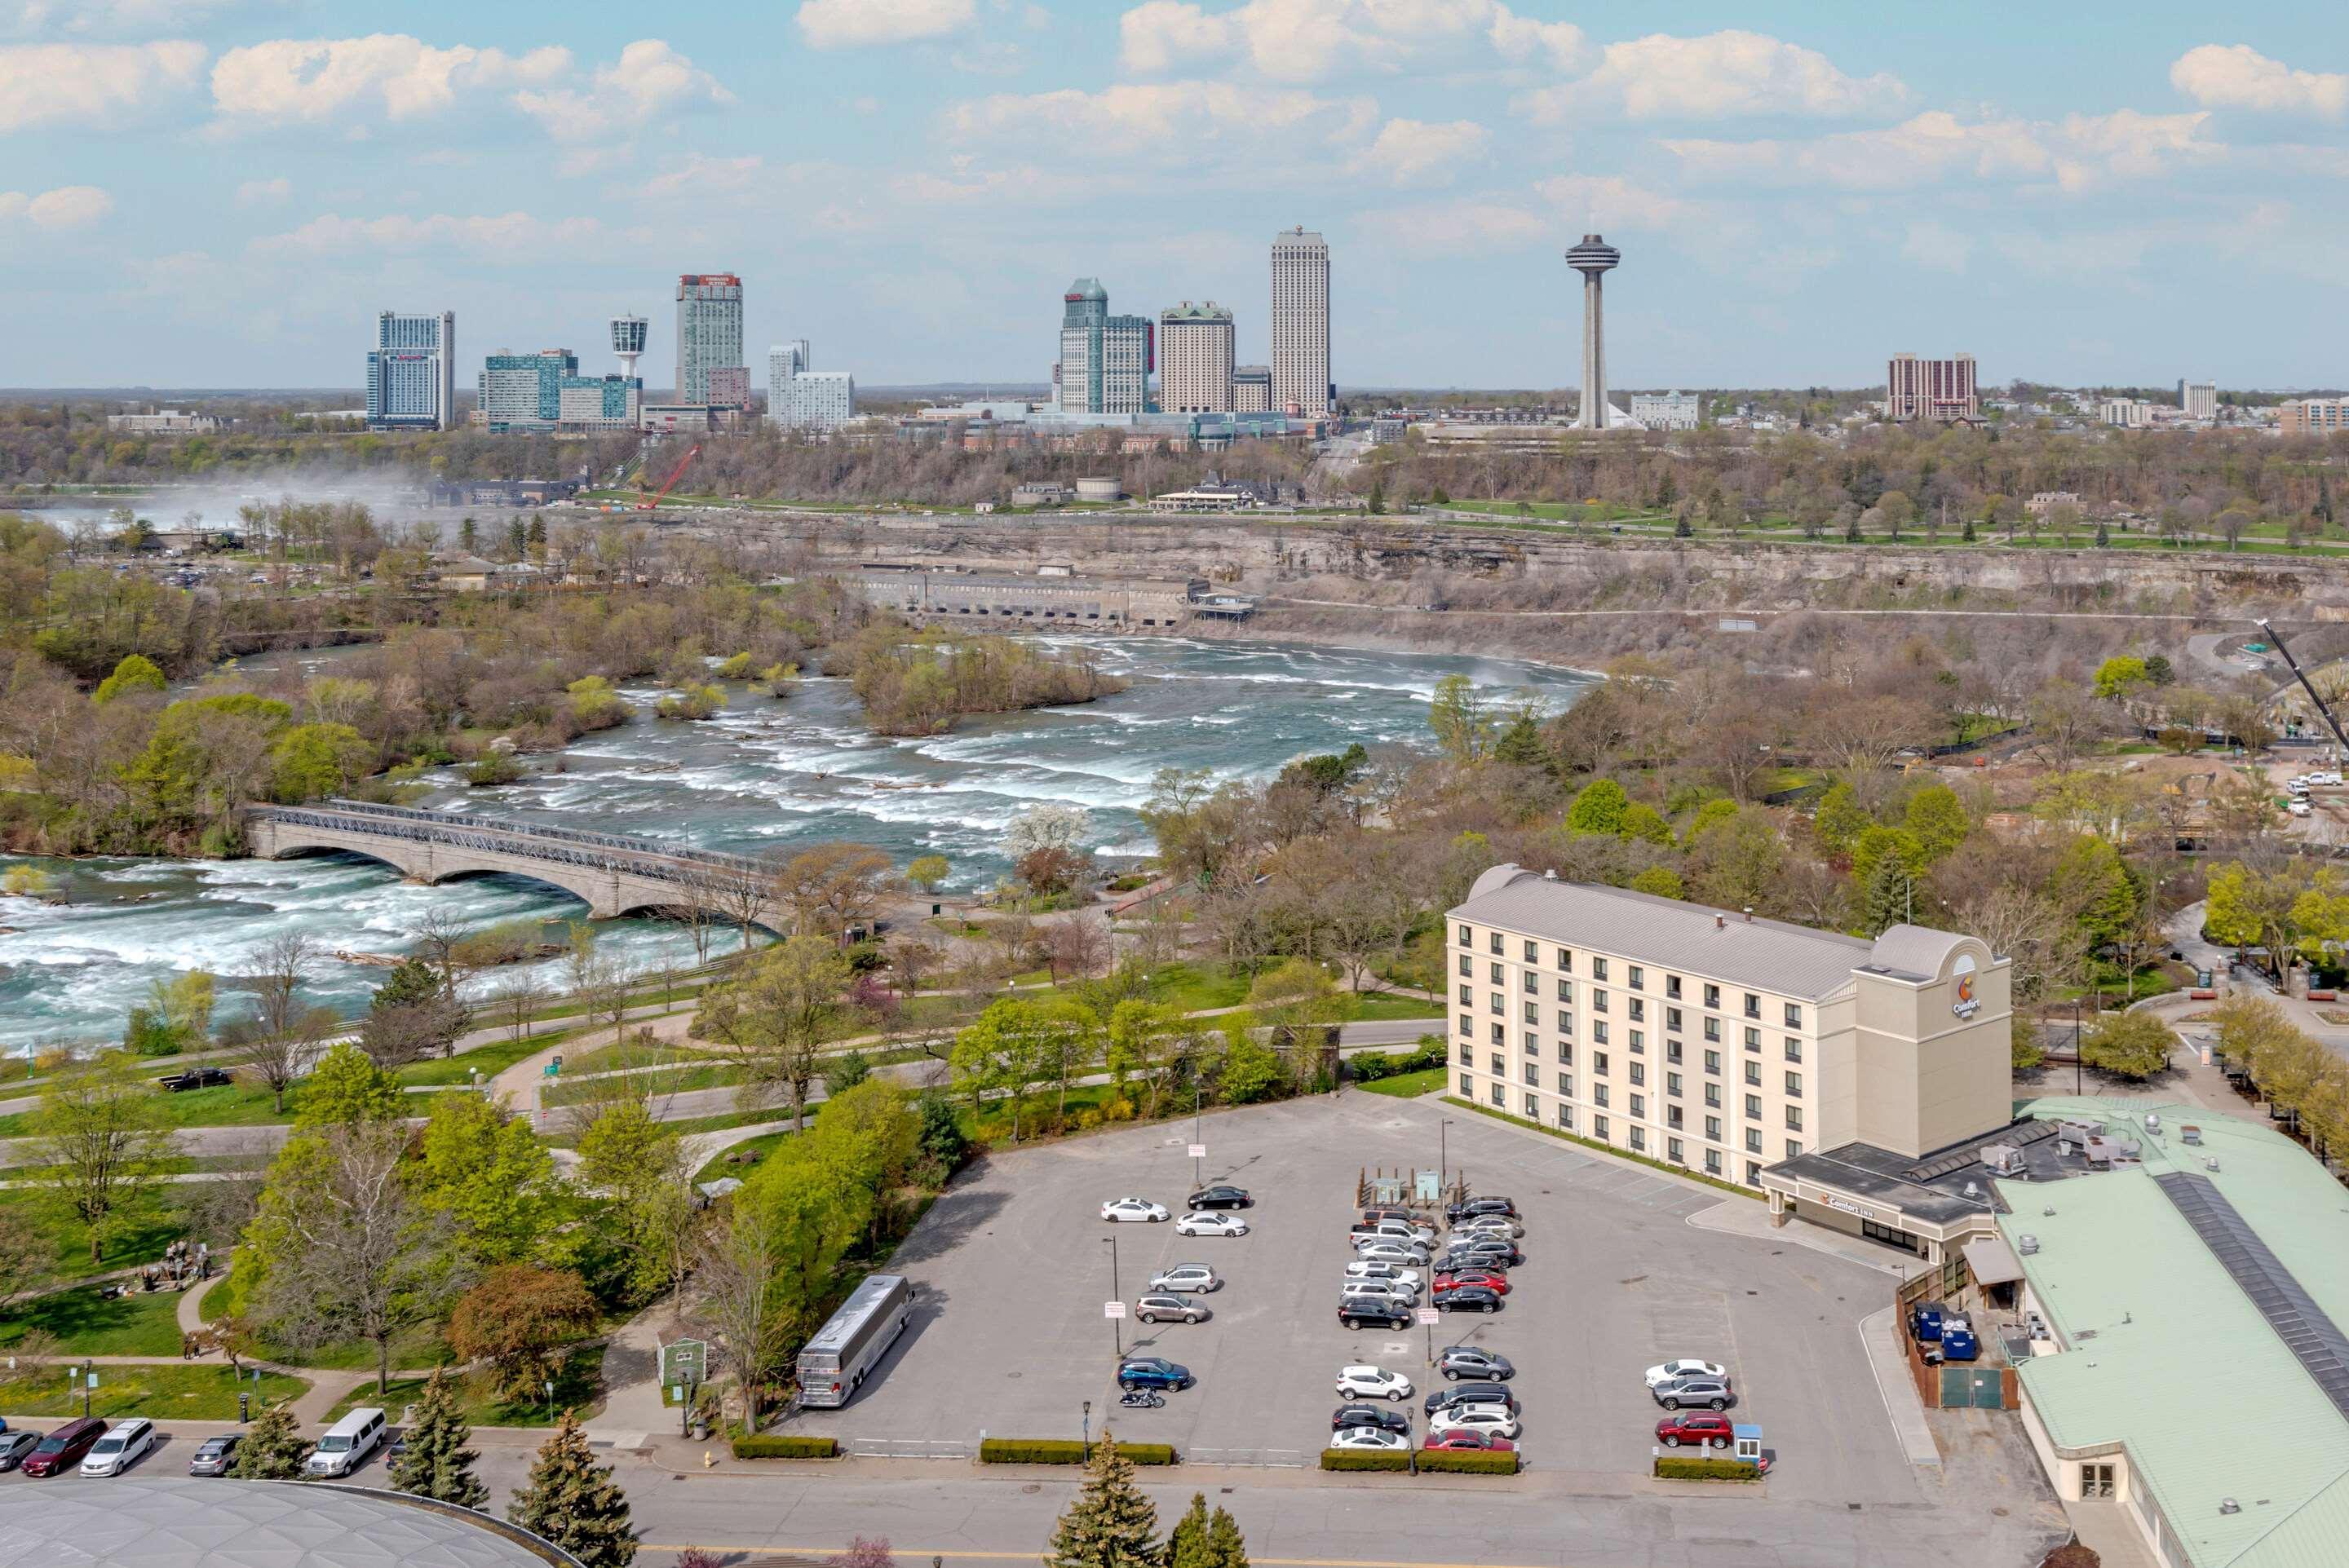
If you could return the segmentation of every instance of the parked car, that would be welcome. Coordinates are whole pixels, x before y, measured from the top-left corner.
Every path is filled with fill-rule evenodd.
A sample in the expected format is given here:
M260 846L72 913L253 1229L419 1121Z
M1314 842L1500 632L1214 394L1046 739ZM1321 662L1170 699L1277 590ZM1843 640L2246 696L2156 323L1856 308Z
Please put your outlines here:
M1208 1265L1193 1264L1173 1265L1158 1273L1150 1281L1151 1290L1191 1293L1211 1293L1220 1289L1224 1283Z
M28 1429L12 1429L0 1433L0 1473L16 1469L42 1439L39 1432Z
M1193 1209L1225 1209L1251 1207L1254 1200L1246 1189L1227 1184L1215 1184L1190 1194L1186 1204Z
M1337 1391L1341 1398L1376 1398L1397 1401L1410 1398L1413 1391L1411 1381L1402 1374L1370 1365L1353 1365L1341 1367L1336 1377Z
M1356 1248L1356 1261L1386 1263L1400 1267L1425 1269L1429 1263L1429 1254L1424 1249L1415 1246L1408 1246L1390 1241L1381 1240L1358 1244Z
M1523 1236L1525 1233L1522 1223L1498 1213L1474 1216L1452 1225L1452 1233L1454 1238L1488 1234L1516 1239Z
M1338 1317L1342 1326L1350 1330L1370 1326L1397 1330L1409 1327L1413 1320L1413 1308L1410 1303L1399 1299L1371 1296L1342 1297L1338 1307Z
M1647 1369L1644 1375L1646 1385L1651 1389L1661 1384L1685 1377L1707 1377L1725 1379L1728 1375L1724 1367L1699 1359L1682 1358L1671 1360Z
M1667 1410L1677 1410L1686 1407L1701 1406L1717 1411L1724 1409L1736 1398L1726 1378L1698 1376L1691 1376L1667 1381L1651 1387L1651 1397Z
M1482 1286L1464 1285L1449 1290L1437 1290L1431 1298L1431 1305L1442 1311L1476 1311L1487 1314L1498 1313L1504 1304L1498 1293Z
M111 1477L126 1471L154 1445L156 1435L151 1420L133 1416L113 1426L90 1447L78 1468L78 1473L85 1478Z
M1128 1197L1103 1202L1100 1216L1105 1221L1115 1222L1159 1222L1169 1219L1169 1212L1164 1206L1137 1198Z
M189 1472L191 1476L215 1477L225 1476L233 1463L235 1449L241 1439L241 1434L224 1434L205 1439L190 1460Z
M1412 1445L1408 1434L1377 1427L1357 1426L1334 1431L1328 1447L1339 1449L1376 1449L1408 1450Z
M323 1434L303 1465L305 1476L345 1477L356 1471L388 1437L387 1413L379 1407L358 1407L347 1413Z
M1971 1361L1978 1358L1980 1352L1979 1342L1967 1317L1951 1315L1943 1317L1940 1343L1941 1355L1946 1361Z
M1363 1299L1383 1300L1407 1305L1414 1304L1418 1294L1416 1288L1393 1280L1350 1279L1341 1284L1340 1300Z
M2313 814L2312 807L2305 799L2294 799L2290 801L2287 808L2289 813L2294 816L2305 817Z
M1465 1259L1479 1260L1506 1267L1520 1266L1525 1260L1525 1253L1508 1239L1497 1237L1476 1237L1450 1244L1447 1254L1456 1261Z
M1469 1450L1514 1451L1515 1442L1509 1439L1466 1428L1456 1428L1432 1433L1422 1446L1423 1451L1450 1451Z
M1345 1277L1356 1279L1385 1279L1416 1287L1423 1282L1419 1271L1378 1261L1358 1258L1345 1265Z
M1407 1209L1388 1207L1368 1207L1361 1210L1360 1222L1369 1224L1390 1219L1414 1223L1425 1223L1421 1216Z
M232 1074L225 1068L209 1066L198 1066L160 1078L158 1082L166 1091L176 1092L228 1085L233 1081Z
M1358 1243L1363 1240L1382 1238L1423 1246L1433 1244L1435 1235L1432 1228L1404 1221L1387 1219L1370 1223L1359 1223L1351 1226L1350 1233Z
M1129 1357L1121 1362L1117 1375L1118 1386L1124 1389L1149 1387L1180 1390L1191 1387L1195 1380L1186 1367L1160 1357Z
M1433 1289L1439 1293L1464 1286L1474 1286L1488 1289L1505 1297L1512 1288L1506 1274L1495 1270L1469 1267L1463 1267L1448 1273L1439 1273L1434 1276Z
M1671 1416L1659 1421L1655 1429L1657 1440L1668 1449L1686 1445L1699 1445L1717 1449L1728 1447L1733 1439L1733 1424L1724 1416L1705 1411Z
M1450 1408L1430 1418L1430 1435L1455 1429L1470 1429L1514 1439L1520 1435L1521 1427L1515 1414L1501 1406L1472 1404Z
M1409 1432L1410 1419L1406 1413L1365 1403L1349 1403L1340 1407L1333 1415L1332 1430L1341 1430L1350 1427L1370 1426L1398 1432Z
M1431 1417L1444 1409L1468 1404L1497 1404L1516 1414L1519 1408L1519 1403L1505 1384L1497 1382L1472 1382L1463 1381L1451 1387L1433 1390L1425 1398L1424 1408Z
M1175 1223L1176 1233L1188 1236L1237 1236L1247 1234L1249 1228L1247 1222L1236 1214L1216 1211L1193 1211L1185 1214Z
M1445 1347L1439 1356L1438 1369L1447 1380L1457 1381L1464 1377L1505 1381L1514 1376L1515 1368L1506 1357L1478 1346L1457 1345Z
M20 1463L21 1473L34 1477L48 1477L78 1466L89 1450L106 1433L106 1422L95 1418L81 1418L54 1428Z
M1909 1326L1913 1337L1920 1343L1937 1343L1940 1336L1942 1320L1944 1314L1942 1305L1937 1302L1920 1303L1911 1309Z
M1517 1210L1512 1200L1505 1196L1487 1195L1475 1197L1446 1206L1447 1222L1456 1224L1465 1218L1483 1214L1500 1214L1514 1220L1519 1217Z
M1189 1297L1172 1292L1150 1292L1138 1297L1135 1305L1135 1316L1143 1323L1154 1324L1163 1320L1174 1320L1188 1324L1196 1324L1210 1315L1208 1310L1192 1301Z

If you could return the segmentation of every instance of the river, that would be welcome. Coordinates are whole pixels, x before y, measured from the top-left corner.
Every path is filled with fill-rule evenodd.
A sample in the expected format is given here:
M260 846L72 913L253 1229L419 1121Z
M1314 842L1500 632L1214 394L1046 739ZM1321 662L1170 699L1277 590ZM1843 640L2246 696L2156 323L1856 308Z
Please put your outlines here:
M1161 768L1210 769L1218 779L1265 779L1297 756L1389 742L1428 747L1427 702L1441 677L1465 673L1492 696L1529 689L1554 708L1570 702L1590 677L1511 660L1171 638L1071 640L1133 684L1125 693L1091 704L967 720L947 736L902 740L872 736L845 682L814 679L781 700L734 690L726 711L707 723L652 720L653 688L627 691L644 717L530 762L532 774L511 786L471 790L445 772L419 804L570 824L745 852L845 840L874 843L902 865L921 853L947 856L954 891L988 887L1008 869L998 845L1004 828L1033 801L1068 802L1090 812L1092 846L1103 852L1142 854L1151 846L1135 811ZM481 876L430 888L405 883L391 868L355 856L274 861L42 861L64 902L1 897L0 1048L113 1040L154 983L193 967L233 975L261 944L291 927L307 931L325 949L402 953L423 911L442 908L474 924L528 918L555 923L585 914L571 895L521 878ZM636 918L603 923L598 939L638 970L693 962L689 934L675 923ZM336 962L323 965L307 987L315 1001L349 1014L362 1010L381 970ZM476 982L492 992L529 971L507 968ZM243 1000L224 984L219 1016L233 1016ZM541 985L560 984L555 965L532 976ZM289 656L308 664L336 657L324 652Z

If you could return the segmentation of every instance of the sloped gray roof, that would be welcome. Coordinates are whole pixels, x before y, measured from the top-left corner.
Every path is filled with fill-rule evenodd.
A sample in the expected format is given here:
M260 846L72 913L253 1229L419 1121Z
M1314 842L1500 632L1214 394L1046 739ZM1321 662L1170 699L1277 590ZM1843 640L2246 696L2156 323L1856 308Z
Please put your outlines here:
M528 1547L492 1520L443 1512L388 1492L365 1492L297 1482L247 1481L135 1472L124 1477L88 1480L68 1476L12 1488L13 1505L0 1502L0 1568L114 1568L122 1564L153 1564L160 1568L575 1568L576 1560L543 1542ZM170 1449L149 1457L150 1466L174 1463Z
M1637 957L1641 961L1779 995L1820 999L1850 984L1853 969L1870 962L1877 944L1865 940L1682 901L1597 884L1549 880L1539 873L1507 865L1492 868L1477 879L1467 900L1452 912L1456 920L1517 932L1566 946Z

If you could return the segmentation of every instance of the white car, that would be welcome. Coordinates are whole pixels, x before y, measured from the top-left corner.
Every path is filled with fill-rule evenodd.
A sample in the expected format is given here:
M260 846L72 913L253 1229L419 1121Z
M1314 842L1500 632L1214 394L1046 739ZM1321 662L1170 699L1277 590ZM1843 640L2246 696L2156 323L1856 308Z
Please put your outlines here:
M1504 1215L1487 1214L1470 1218L1453 1227L1452 1233L1455 1238L1488 1234L1511 1239L1520 1238L1525 1234L1523 1225Z
M1520 1422L1500 1405L1466 1404L1450 1407L1431 1417L1428 1427L1429 1437L1433 1438L1453 1430L1466 1429L1511 1439L1521 1436Z
M2311 805L2304 799L2295 799L2291 800L2287 808L2289 813L2295 816L2305 817L2313 814Z
M1176 1223L1177 1233L1188 1236L1237 1236L1248 1233L1248 1223L1237 1215L1226 1211L1195 1211L1185 1213ZM1162 1210L1158 1218L1166 1217Z
M1206 1264L1187 1264L1172 1266L1154 1275L1150 1282L1150 1288L1154 1291L1185 1293L1210 1293L1219 1289L1224 1283Z
M1413 1246L1408 1247L1393 1242L1382 1240L1358 1245L1356 1249L1356 1261L1386 1264L1399 1267L1424 1267L1429 1260L1425 1250Z
M122 1473L152 1447L156 1435L151 1422L143 1418L130 1418L115 1425L101 1437L82 1461L78 1472L85 1477L109 1477Z
M1401 1374L1373 1366L1356 1365L1342 1367L1336 1378L1336 1393L1342 1398L1381 1398L1397 1401L1410 1398L1414 1391L1411 1381Z
M1408 1450L1412 1445L1408 1435L1376 1427L1356 1426L1339 1429L1333 1433L1328 1447L1338 1449L1383 1449Z
M1156 1222L1167 1221L1170 1212L1164 1206L1137 1198L1128 1197L1104 1202L1100 1213L1103 1220L1115 1222Z
M1701 1359L1683 1358L1671 1360L1647 1369L1644 1375L1645 1385L1651 1388L1683 1377L1701 1377L1718 1379L1726 1378L1728 1375L1724 1367Z
M1351 1279L1389 1280L1415 1288L1423 1283L1419 1271L1406 1267L1401 1267L1388 1263L1359 1259L1345 1265L1345 1276Z

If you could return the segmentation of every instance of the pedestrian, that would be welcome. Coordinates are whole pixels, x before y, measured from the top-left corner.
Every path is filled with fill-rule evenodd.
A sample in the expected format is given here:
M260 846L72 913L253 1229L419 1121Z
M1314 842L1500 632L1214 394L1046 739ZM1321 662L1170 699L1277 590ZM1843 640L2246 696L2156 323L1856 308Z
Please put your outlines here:
M190 1333L183 1331L182 1336L181 1350L183 1361L193 1360L192 1336Z

